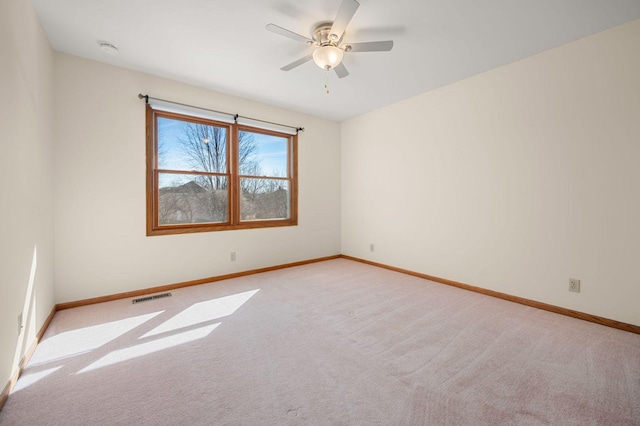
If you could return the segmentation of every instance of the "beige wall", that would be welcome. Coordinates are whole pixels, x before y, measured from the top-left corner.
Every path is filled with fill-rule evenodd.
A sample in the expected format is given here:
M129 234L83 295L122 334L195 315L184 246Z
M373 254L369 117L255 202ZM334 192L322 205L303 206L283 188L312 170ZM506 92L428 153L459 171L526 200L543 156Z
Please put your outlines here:
M53 140L52 135L53 52L29 2L20 0L2 0L0 4L0 243L0 392L17 369L19 361L31 344L53 306L53 223L52 182L53 172L52 149ZM23 312L25 329L18 335L18 315Z
M640 54L640 19L621 26L364 115L342 123L342 253L639 325L640 279L637 274L640 234ZM569 277L582 279L582 293L568 293ZM369 243L375 243L375 252L369 252Z
M55 242L56 256L55 265L56 301L63 302L168 284L268 266L338 254L340 250L340 130L338 123L237 98L169 80L63 54L57 52L55 63L56 135ZM299 135L299 226L278 228L147 237L145 225L145 104L136 97L139 92L156 97L267 120L305 127L306 131ZM237 252L237 261L230 262L230 251Z

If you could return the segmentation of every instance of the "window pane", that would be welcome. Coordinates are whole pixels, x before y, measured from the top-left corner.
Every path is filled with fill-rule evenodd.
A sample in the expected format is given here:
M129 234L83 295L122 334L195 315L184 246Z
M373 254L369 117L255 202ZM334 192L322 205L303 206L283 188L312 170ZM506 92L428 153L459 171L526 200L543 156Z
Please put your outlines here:
M216 223L228 221L228 177L221 176L166 174L159 174L158 220L160 225L203 223Z
M240 178L241 189L240 212L241 220L245 221L249 220L282 219L289 218L289 205L290 197L289 182L285 180L281 180L262 178Z
M158 165L159 169L227 173L227 129L225 128L161 117L158 117Z
M239 131L239 166L241 175L277 177L288 177L288 145L289 139L287 138L244 131Z

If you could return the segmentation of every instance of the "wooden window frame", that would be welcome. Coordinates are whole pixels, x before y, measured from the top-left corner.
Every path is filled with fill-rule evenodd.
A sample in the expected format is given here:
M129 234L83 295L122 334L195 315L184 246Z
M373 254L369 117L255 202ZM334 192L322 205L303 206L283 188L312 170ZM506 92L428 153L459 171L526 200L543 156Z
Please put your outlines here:
M298 226L298 188L297 135L291 135L249 126L220 122L209 119L155 109L147 104L146 109L146 210L147 236L179 234L288 226ZM289 185L289 218L281 219L273 219L241 220L240 207L240 178L257 177L249 175L240 175L238 160L239 145L238 136L240 131L262 134L284 138L288 140L288 164L287 177L256 176L263 178L288 181ZM158 177L159 173L166 173L227 176L229 182L228 207L228 221L223 223L204 223L159 225L158 205L159 197ZM158 117L190 122L226 128L227 142L227 173L214 173L179 170L158 169L157 143L158 137L157 127Z

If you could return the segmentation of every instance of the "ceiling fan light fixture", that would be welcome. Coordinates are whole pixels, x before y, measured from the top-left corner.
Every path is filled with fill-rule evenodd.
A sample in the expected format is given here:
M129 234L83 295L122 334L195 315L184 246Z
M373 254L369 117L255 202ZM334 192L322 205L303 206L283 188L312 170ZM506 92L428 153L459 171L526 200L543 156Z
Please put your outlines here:
M331 45L327 45L319 48L314 51L313 56L314 61L320 68L327 69L333 68L339 64L342 60L344 52L339 48Z

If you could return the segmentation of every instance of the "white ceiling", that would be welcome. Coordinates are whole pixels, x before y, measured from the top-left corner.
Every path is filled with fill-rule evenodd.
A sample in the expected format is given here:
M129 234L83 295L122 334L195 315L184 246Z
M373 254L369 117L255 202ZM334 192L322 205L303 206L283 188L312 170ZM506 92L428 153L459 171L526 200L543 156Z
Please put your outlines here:
M31 0L55 50L196 85L225 93L340 121L618 25L640 17L640 0L359 0L361 5L347 29L344 41L357 42L393 39L396 44L390 53L346 53L343 61L351 75L339 80L333 72L329 75L330 95L324 91L325 72L311 61L287 73L279 68L311 52L312 48L265 30L265 24L272 23L309 37L314 24L334 19L343 0ZM98 48L97 40L104 40L118 46L120 53L111 57Z

